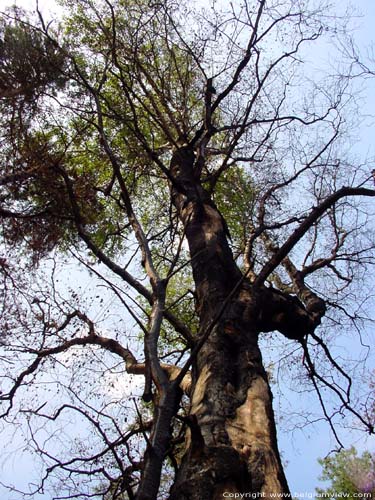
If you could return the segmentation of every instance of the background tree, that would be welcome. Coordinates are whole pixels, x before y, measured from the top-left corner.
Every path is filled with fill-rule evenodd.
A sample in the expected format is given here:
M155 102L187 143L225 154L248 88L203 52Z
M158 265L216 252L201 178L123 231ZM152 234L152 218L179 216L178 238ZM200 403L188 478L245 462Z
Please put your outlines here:
M1 29L1 62L2 88L1 208L3 245L7 255L2 261L3 418L17 424L24 415L29 428L29 441L46 465L35 494L54 483L57 498L84 498L91 495L142 500L168 495L172 499L219 499L225 492L288 493L288 487L278 451L272 396L259 345L259 334L281 333L291 376L304 374L306 387L314 389L338 445L342 446L336 424L338 416L347 413L363 429L373 433L373 424L363 400L353 396L353 375L359 364L331 351L332 333L349 328L360 334L367 318L368 268L374 263L371 198L375 195L371 167L352 158L347 143L355 107L350 75L315 80L302 63L309 45L324 37L345 35L345 20L330 16L326 5L309 1L257 1L219 6L215 3L193 10L183 2L66 0L68 15L55 30L41 15L33 22L20 10L5 12ZM98 291L85 304L77 282L71 291L59 283L69 271L70 258L88 271ZM123 373L144 376L143 403L113 392L113 375ZM72 434L79 427L81 438L72 443L59 436ZM335 398L331 406L325 403L328 390Z
M357 451L353 446L347 450L343 450L331 457L318 460L323 468L322 474L320 478L322 480L331 482L330 487L323 489L317 487L317 493L328 498L333 498L342 493L349 493L352 497L361 494L369 494L371 499L374 494L375 482L375 478L374 457L370 452L366 451L359 457Z

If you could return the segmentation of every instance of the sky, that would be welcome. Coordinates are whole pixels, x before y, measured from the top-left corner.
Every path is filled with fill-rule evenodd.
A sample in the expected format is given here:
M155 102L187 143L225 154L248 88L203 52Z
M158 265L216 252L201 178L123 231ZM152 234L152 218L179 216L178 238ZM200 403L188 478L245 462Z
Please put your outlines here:
M318 423L314 426L310 426L292 434L279 431L279 439L284 463L286 463L286 473L292 493L302 493L313 494L316 486L319 484L318 479L321 469L317 461L317 457L323 457L325 452L334 446L326 423ZM17 483L27 481L35 466L32 457L21 452L22 442L19 435L15 434L12 438L14 444L14 448L19 447L19 451L12 456L3 456L0 462L0 481ZM359 27L356 36L356 41L364 55L371 44L375 44L374 28L375 24L375 0L356 0L355 7L364 14L356 23ZM364 87L363 102L370 116L358 133L361 139L360 145L356 146L362 153L375 152L373 145L374 127L370 125L375 122L371 115L375 115L375 76L373 80L368 80ZM356 433L348 433L345 441L346 445L355 444L360 450L369 449L375 452L375 444L373 439L363 437L360 439ZM14 2L8 2L8 0L0 0L0 9L10 4L15 3L19 6L33 8L36 3L32 0L18 0ZM42 12L53 12L58 11L58 7L51 7L51 0L39 0L39 6ZM17 494L10 495L4 491L0 484L0 497L4 500L20 500ZM49 500L49 496L39 495L36 500ZM341 9L345 2L340 2ZM318 53L315 57L321 57Z

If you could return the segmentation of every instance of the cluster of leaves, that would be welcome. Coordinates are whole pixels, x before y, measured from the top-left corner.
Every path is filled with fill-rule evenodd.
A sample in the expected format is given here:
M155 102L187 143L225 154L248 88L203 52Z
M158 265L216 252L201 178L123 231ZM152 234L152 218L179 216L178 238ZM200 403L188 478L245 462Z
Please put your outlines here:
M352 447L346 450L342 450L338 453L332 456L318 460L323 469L320 479L324 481L330 481L330 485L326 489L317 488L318 497L331 498L336 498L342 494L349 494L350 498L358 497L358 494L370 493L375 495L375 456L367 450L359 456L356 448Z
M5 99L19 99L32 106L36 104L38 97L49 87L51 91L56 92L64 86L66 79L63 75L63 71L66 61L63 51L50 39L43 36L33 27L24 22L20 24L16 21L21 18L25 19L25 13L15 7L7 19L3 17L0 21L0 98ZM15 23L12 18L16 19Z

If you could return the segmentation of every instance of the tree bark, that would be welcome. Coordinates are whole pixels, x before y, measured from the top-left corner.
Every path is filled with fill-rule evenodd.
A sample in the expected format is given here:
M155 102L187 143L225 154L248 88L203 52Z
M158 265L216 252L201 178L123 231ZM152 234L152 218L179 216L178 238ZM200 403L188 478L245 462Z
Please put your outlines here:
M192 266L197 295L197 310L200 320L200 336L204 334L216 317L215 325L194 361L190 421L185 453L169 500L222 499L224 493L260 493L265 499L272 493L289 493L278 450L271 393L258 344L258 336L265 311L261 312L264 295L252 289L237 266L226 238L226 223L217 208L194 174L194 153L185 146L174 154L171 164L171 174L175 182L172 187L172 199L184 224L192 261Z
M155 425L146 450L144 462L145 464L142 474L142 479L141 484L136 496L136 500L155 500L159 489L162 466L165 456L167 450L170 445L171 433L171 421L176 412L177 405L180 394L174 389L169 389L161 397L156 408L154 417Z

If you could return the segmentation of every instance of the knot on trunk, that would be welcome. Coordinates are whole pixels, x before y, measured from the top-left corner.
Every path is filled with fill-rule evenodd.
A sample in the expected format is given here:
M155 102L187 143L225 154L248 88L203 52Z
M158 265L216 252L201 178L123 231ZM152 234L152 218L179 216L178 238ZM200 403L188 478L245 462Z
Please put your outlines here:
M273 288L263 288L259 293L257 298L258 306L258 326L260 331L267 332L277 330L288 338L301 341L308 334L314 331L320 323L321 315L317 316L313 311L309 311L301 301L295 296L287 294Z

